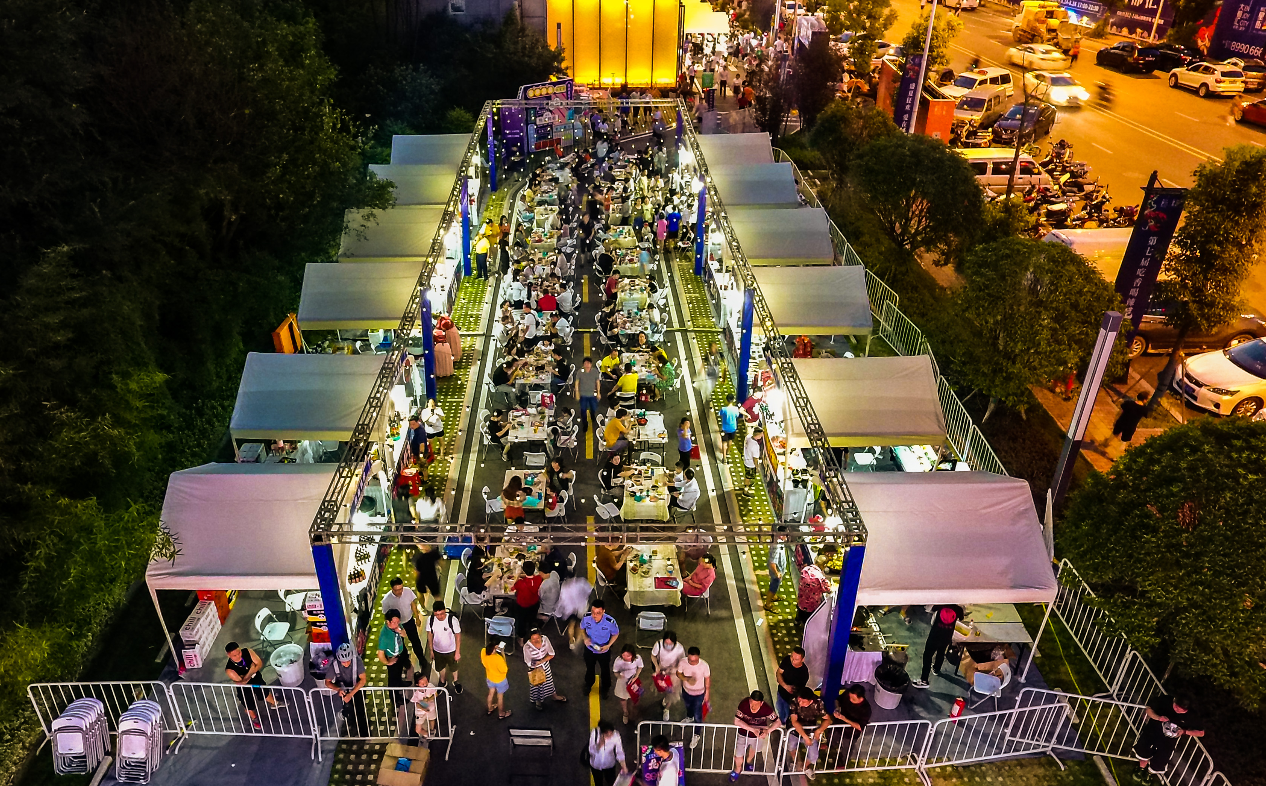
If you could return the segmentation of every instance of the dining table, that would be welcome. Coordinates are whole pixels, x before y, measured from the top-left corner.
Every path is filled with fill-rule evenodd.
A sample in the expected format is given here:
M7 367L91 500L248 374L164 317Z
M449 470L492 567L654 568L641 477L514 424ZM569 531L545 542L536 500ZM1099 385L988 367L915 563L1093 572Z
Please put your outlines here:
M628 248L615 248L610 251L615 261L613 269L622 276L645 276L649 272L641 261L641 250L635 247Z
M547 436L547 415L536 408L531 409L515 409L510 411L508 418L511 428L504 438L512 443L538 441L544 441Z
M990 604L972 604L964 607L965 619L958 624L953 635L953 642L970 646L977 644L1032 644L1033 640L1022 620L1014 604Z
M668 434L664 420L664 414L660 412L647 410L635 410L632 415L632 425L629 438L635 449L639 450L648 448L657 449L662 453L668 442ZM644 424L639 421L646 420Z
M609 250L614 249L631 249L637 246L637 237L631 226L617 226L613 227L606 240L606 246Z
M669 498L668 485L670 479L662 467L640 466L632 468L634 473L624 480L624 498L621 510L621 516L625 521L646 520L668 521L670 517L668 502Z
M626 606L681 606L680 590L682 573L674 547L665 544L657 546L634 546L626 561L627 579L625 600Z
M621 353L621 361L625 364L631 364L641 383L653 383L659 379L656 371L657 365L651 357L650 353L645 351L626 351Z
M646 308L649 297L648 284L644 279L628 278L620 281L615 296L616 301L624 311L640 311Z

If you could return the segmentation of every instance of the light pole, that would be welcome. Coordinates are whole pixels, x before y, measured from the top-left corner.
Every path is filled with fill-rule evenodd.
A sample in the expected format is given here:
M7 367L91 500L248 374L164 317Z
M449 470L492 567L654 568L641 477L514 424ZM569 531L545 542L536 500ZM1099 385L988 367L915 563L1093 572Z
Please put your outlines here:
M922 97L924 82L930 57L930 50L933 34L935 15L937 8L937 0L932 0L932 3L920 66L916 91L914 109L910 115L907 133L914 134L917 123L918 112Z
M1028 91L1027 83L1022 76L1021 82L1024 95L1024 101L1019 126L1017 126L1012 165L1005 197L1008 201L1013 194L1024 129L1028 114L1030 95Z

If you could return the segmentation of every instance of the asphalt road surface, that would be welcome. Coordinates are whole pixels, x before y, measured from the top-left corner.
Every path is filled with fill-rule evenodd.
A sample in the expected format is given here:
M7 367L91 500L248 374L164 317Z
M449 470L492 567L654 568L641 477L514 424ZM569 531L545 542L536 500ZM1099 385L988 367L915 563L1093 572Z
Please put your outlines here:
M1074 144L1074 157L1091 165L1091 175L1107 183L1115 205L1137 203L1152 171L1156 170L1165 185L1191 186L1193 170L1204 161L1219 161L1224 147L1245 144L1266 146L1266 129L1245 125L1228 125L1229 98L1202 99L1189 91L1170 89L1165 72L1148 75L1124 74L1095 65L1095 51L1113 42L1084 39L1080 56L1070 72L1095 96L1095 84L1105 80L1113 86L1114 100L1109 110L1093 106L1060 110L1057 122L1043 147L1062 137ZM974 57L980 56L982 65L1008 67L1017 76L1016 103L1022 102L1021 69L1006 62L1006 50L1014 45L1010 31L1012 16L995 5L961 13L964 29L952 45L952 67L962 71ZM1261 262L1253 272L1243 294L1249 308L1260 315L1266 313L1266 261ZM889 32L889 40L900 41L918 12L918 4L912 0L898 0L899 21Z

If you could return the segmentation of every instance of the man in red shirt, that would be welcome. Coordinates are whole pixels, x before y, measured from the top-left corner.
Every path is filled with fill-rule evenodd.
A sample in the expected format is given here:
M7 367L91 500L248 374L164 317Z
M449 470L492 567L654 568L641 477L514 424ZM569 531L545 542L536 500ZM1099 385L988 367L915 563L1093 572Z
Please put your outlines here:
M737 781L741 772L754 770L756 754L762 750L767 758L770 754L767 740L769 733L782 725L773 707L764 701L763 693L755 689L749 696L740 702L735 715L735 725L739 727L734 754L734 766L729 777L730 782Z
M528 633L535 625L536 616L540 605L539 589L545 578L536 572L536 564L531 561L523 562L522 569L523 573L514 583L511 588L515 595L515 603L516 635L521 646Z
M620 280L620 276L618 272L612 272L612 274L607 278L604 289L605 293L608 298L613 297L617 292Z

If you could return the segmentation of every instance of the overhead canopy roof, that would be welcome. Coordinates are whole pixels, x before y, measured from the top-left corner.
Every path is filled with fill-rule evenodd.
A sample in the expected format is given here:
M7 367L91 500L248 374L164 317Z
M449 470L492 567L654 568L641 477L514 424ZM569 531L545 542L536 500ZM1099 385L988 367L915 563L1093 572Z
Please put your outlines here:
M420 261L386 262L369 265L326 263L307 263L298 312L298 320L303 330L393 329L397 327L417 285L421 267Z
M722 201L727 208L748 205L759 205L791 207L800 207L800 203L791 162L750 165L733 165L707 166Z
M763 132L735 134L715 134L701 135L697 137L700 148L709 167L743 164L766 164L773 163L773 153L769 135Z
M938 444L946 442L946 424L939 398L936 379L928 355L906 357L794 358L793 364L830 444L836 447L851 447ZM792 447L806 447L808 442L802 425L793 408L788 440Z
M756 207L740 207L729 211L728 216L736 234L744 255L751 265L831 265L834 261L834 249L831 240L828 217L824 209L805 206L795 209Z
M230 426L232 437L239 440L249 439L322 440L341 441L349 439L384 361L384 355L248 353Z
M770 309L775 323L783 335L870 335L872 328L872 318L865 285L865 270L860 266L834 266L830 267L760 267L753 270L759 288Z
M847 473L846 480L867 529L866 551L857 598L858 606L894 605L1052 602L1058 585L1043 540L1042 530L1027 481L983 472L895 473Z
M421 259L428 256L445 209L439 206L403 206L377 211L348 210L345 215L346 228L343 234L339 256L340 261L362 262L401 261L407 259Z
M687 0L683 3L684 11L684 34L701 34L724 35L729 33L729 18L726 13L713 11L711 5L707 2L695 2L695 0Z
M470 134L452 134L448 135L395 135L392 140L391 165L445 165L456 177L456 169L461 163L470 139Z
M318 587L308 532L333 475L336 465L300 464L207 464L171 474L162 510L162 520L175 539L181 553L173 561L151 562L146 569L146 579L151 589L300 590Z
M369 166L370 171L382 179L391 180L395 186L394 193L397 206L420 205L443 205L447 203L457 176L456 168L445 165L374 165Z

